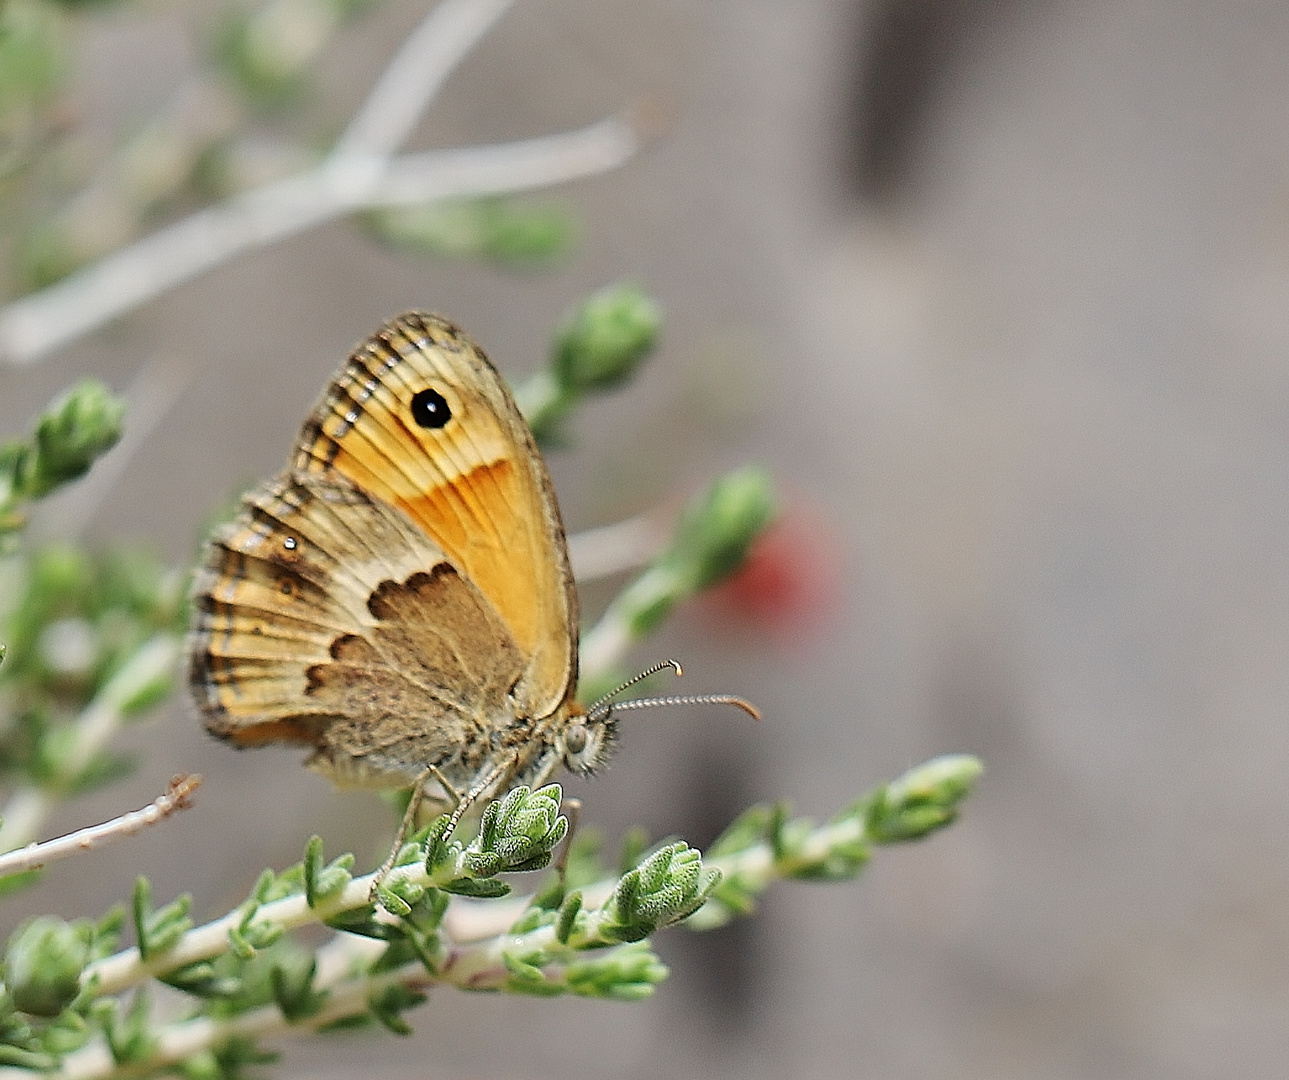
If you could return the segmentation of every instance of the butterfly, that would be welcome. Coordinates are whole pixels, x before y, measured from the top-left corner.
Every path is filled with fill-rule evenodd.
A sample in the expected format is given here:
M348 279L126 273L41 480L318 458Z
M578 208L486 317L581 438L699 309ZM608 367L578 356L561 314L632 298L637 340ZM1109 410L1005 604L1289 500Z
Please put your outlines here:
M576 702L578 602L559 508L539 450L505 383L479 347L451 322L415 311L395 318L357 347L304 422L286 472L246 495L239 515L210 538L194 582L189 654L189 683L208 732L241 748L281 742L310 748L306 764L344 786L414 788L418 799L431 775L458 816L467 804L522 784L537 787L560 766L587 775L606 759L615 737L615 709L654 702L634 701L584 708ZM673 700L745 702L723 696Z

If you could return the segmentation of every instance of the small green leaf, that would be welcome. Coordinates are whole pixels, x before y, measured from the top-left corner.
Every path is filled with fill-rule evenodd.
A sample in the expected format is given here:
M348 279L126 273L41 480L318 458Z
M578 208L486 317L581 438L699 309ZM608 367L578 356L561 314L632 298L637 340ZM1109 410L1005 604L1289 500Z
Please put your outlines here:
M104 1035L114 1061L120 1066L128 1066L145 1061L152 1053L155 1047L155 1039L149 1031L150 1013L149 1000L145 992L141 989L136 992L130 1007L121 1015L119 1001L114 1002L115 1007L104 1019Z
M30 1070L37 1072L51 1071L57 1067L58 1061L56 1056L45 1052L35 1051L8 1045L0 1045L0 1065Z
M158 910L152 911L151 888L148 878L138 877L134 891L132 907L135 934L141 958L146 960L161 954L172 948L193 924L188 916L191 904L191 897L185 894Z
M267 868L261 872L251 893L250 898L256 909L260 905L272 899L271 892L275 882L276 876L271 869ZM253 912L253 908L242 922L247 923Z
M400 918L411 914L413 906L382 883L376 888L376 898L383 908L390 914Z
M432 875L448 863L453 857L453 846L446 837L451 823L450 815L442 814L432 821L426 830L425 840L426 858L425 865L427 873Z
M211 961L198 961L158 976L158 980L176 989L200 998L230 998L239 994L243 988L240 979L220 975Z
M550 915L549 911L530 905L508 929L508 933L512 935L520 935L528 933L545 924Z
M313 985L316 974L316 961L312 956L284 957L272 966L270 975L273 998L287 1021L293 1023L315 1015L325 1002L326 995L315 991Z
M336 913L325 920L325 925L337 930L379 940L388 940L402 932L395 925L379 920L375 917L375 904L365 904L360 907Z
M231 951L239 960L246 961L253 959L257 951L239 928L235 927L229 929L229 940Z
M368 999L368 1005L373 1016L384 1026L395 1034L406 1036L413 1033L413 1029L403 1018L401 1014L424 1003L427 999L425 994L400 984L393 984L386 987Z
M511 887L507 883L491 878L478 879L462 877L441 886L442 891L458 895L486 899L497 898L508 895L511 891Z
M583 903L583 897L581 892L576 890L568 894L560 908L555 926L555 937L562 944L568 944L576 924L577 918L581 912Z
M328 865L323 865L323 841L315 834L307 843L303 864L306 901L310 908L314 909L343 892L352 879L351 868L354 862L353 854L345 853Z
M511 975L522 982L539 983L545 981L545 976L540 967L503 951L502 958L504 964Z

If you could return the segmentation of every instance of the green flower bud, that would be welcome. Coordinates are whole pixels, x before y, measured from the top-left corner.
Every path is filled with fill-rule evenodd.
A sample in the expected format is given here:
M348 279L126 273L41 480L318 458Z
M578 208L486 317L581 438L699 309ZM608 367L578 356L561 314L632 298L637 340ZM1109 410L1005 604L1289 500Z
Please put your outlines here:
M662 322L659 306L634 285L623 283L599 290L567 317L557 333L554 350L553 368L557 381L566 392L578 392L611 387L629 378L646 355L655 347Z
M599 954L586 954L585 958L570 963L566 966L565 975L569 991L580 996L606 998L620 1000L640 1000L651 995L655 987L665 979L669 972L645 942L620 946Z
M976 756L965 754L950 754L934 758L915 767L888 785L887 794L889 800L902 803L921 801L945 805L956 804L968 795L983 771L983 764Z
M701 853L681 842L667 845L655 852L642 863L622 876L614 893L603 909L605 918L600 928L601 935L611 941L639 941L658 928L679 921L697 909L720 880L720 872L703 867Z
M917 839L950 823L956 818L959 804L970 791L983 769L981 762L971 755L945 755L918 766L878 791L865 806L866 829L875 842L886 843Z
M87 946L83 936L71 925L53 916L40 916L25 924L9 941L4 958L4 976L6 986L15 1006L23 1012L42 1017L55 1017L75 999L80 989L80 977L87 959Z
M551 852L567 832L567 820L559 814L562 793L558 784L551 784L534 792L521 785L487 807L481 821L479 836L466 851L464 865L473 874L484 878L506 870L537 869L548 860Z
M684 576L693 591L709 587L739 569L755 536L775 517L776 507L771 482L762 469L746 467L718 479L706 493L690 503L678 523L673 542L662 563Z
M247 97L261 105L281 105L299 93L304 87L309 66L333 35L343 13L338 5L308 0L279 0L252 11L238 11L226 16L217 37L215 58L227 78Z
M63 483L83 475L97 457L113 446L120 438L125 408L123 401L112 396L106 387L94 380L84 380L50 405L39 421L34 439L35 455L27 458L21 486L24 494L33 498L47 494Z

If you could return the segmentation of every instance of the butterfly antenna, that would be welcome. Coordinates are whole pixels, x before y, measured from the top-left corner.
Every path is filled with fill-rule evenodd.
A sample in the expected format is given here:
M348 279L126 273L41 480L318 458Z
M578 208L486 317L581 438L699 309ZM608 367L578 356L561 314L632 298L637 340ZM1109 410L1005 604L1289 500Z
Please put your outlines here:
M733 695L716 694L710 695L668 696L628 700L613 704L610 711L671 706L685 706L715 704L731 705L741 709L755 720L761 720L761 713L757 708L745 699Z
M587 717L594 716L620 694L634 685L670 667L679 678L683 675L683 670L679 662L669 659L655 664L649 668L637 674L611 692L603 696L587 709Z

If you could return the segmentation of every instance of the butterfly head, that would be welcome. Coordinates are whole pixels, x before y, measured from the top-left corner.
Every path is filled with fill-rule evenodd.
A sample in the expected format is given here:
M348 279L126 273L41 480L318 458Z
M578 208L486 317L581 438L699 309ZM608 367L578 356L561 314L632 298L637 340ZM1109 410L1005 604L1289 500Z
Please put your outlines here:
M565 724L556 736L556 744L559 755L564 765L569 771L579 775L592 775L606 762L612 751L616 738L617 718L610 707L603 706L589 711L576 710L570 713Z

